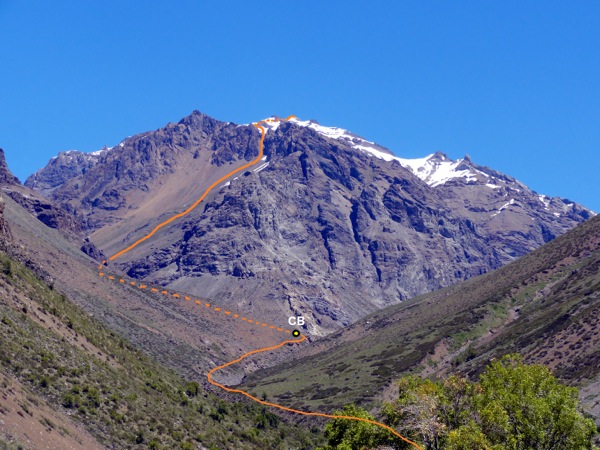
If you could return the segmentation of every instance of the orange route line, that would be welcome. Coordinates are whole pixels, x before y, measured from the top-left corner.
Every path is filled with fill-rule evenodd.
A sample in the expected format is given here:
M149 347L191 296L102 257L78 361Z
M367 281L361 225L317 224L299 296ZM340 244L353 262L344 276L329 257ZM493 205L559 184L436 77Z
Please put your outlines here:
M303 336L298 340L287 340L277 345L250 351L246 353L237 359L211 369L207 375L209 383L231 393L241 394L260 404L296 414L334 419L343 419L364 422L383 428L419 450L423 450L419 445L406 438L387 425L373 420L350 416L301 411L273 403L261 400L242 390L230 388L213 380L212 375L217 371L237 363L249 356L259 353L278 349L285 345L304 342L307 338ZM259 143L259 155L252 161L228 173L210 185L202 195L187 209L181 213L176 214L153 228L149 233L115 254L108 259L112 261L128 252L150 238L159 230L170 223L188 214L198 206L215 187L231 176L259 162L264 155L264 142L266 131L262 124L280 121L288 121L296 116L291 115L284 119L268 119L252 124L261 131L261 137ZM241 320L267 328L290 334L289 330L278 327L270 326L264 323L241 317ZM106 263L105 259L97 269L102 270ZM225 310L224 314L231 316L231 312ZM220 312L222 308L214 307L215 311ZM105 276L104 272L99 272L100 278ZM152 288L151 292L159 292L157 288ZM147 286L139 284L141 289L147 288ZM196 299L195 304L202 305L200 301ZM239 318L238 314L233 314L233 318ZM210 308L210 304L206 302L205 307ZM114 280L114 276L109 276L109 280ZM161 294L169 294L164 289ZM171 294L178 299L179 294ZM131 285L135 287L136 283L131 281ZM191 300L186 295L185 300ZM124 283L123 278L118 281Z
M419 450L424 450L419 445L403 436L391 427L377 421L353 416L327 414L323 413L302 411L259 399L244 391L237 389L230 388L213 380L212 377L217 371L235 364L252 355L259 353L275 350L289 344L303 343L307 338L303 335L299 340L287 340L273 346L258 349L247 352L240 357L234 360L218 366L212 369L208 372L207 377L209 383L230 393L240 394L257 403L289 412L306 416L311 416L322 417L330 419L343 419L364 422L377 426L386 430L393 434L397 437Z
M112 261L123 255L151 237L159 230L170 223L188 214L198 206L215 187L231 176L259 162L264 155L264 141L266 134L266 130L262 125L267 123L288 121L297 116L291 115L284 119L268 119L252 124L261 131L261 137L259 143L259 154L255 159L246 164L231 171L210 185L198 199L187 209L181 213L176 214L154 227L149 233L115 254L108 259ZM242 317L241 321L247 321L247 323L255 323L258 325L289 334L289 330L265 324L258 321L253 321ZM171 293L163 288L151 287L150 291L154 293L160 293L164 295L171 295L176 298L181 298L180 294L176 293ZM107 261L104 259L98 268L100 277L106 276L102 271ZM147 289L148 285L138 284L134 281L130 281L130 286L137 286L141 289ZM232 316L238 320L239 314L233 314L229 311L224 311L225 315ZM218 312L222 311L220 307L213 307L214 311ZM115 280L115 276L109 275L107 279ZM184 296L185 300L191 300L190 296ZM211 307L210 303L204 303L207 308ZM200 305L203 303L196 299L196 304ZM120 278L119 283L125 283L124 279Z
M109 258L110 262L123 255L151 237L159 230L170 223L180 218L185 216L195 209L214 188L231 176L259 162L263 156L264 150L264 141L266 134L266 130L260 124L267 122L264 121L252 124L261 131L261 137L259 143L259 154L255 159L246 164L231 171L210 185L205 191L189 208L182 212L174 215L168 219L154 227L150 232L127 247L118 252ZM292 115L287 118L278 120L279 121L288 121L296 116Z

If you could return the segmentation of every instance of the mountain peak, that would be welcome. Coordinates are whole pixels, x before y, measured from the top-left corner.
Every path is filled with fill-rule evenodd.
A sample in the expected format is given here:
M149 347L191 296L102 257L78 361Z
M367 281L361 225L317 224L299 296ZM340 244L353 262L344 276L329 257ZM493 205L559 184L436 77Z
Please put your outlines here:
M193 110L191 114L185 117L177 123L189 126L193 128L202 129L209 129L213 127L217 124L222 122L216 119L197 110Z
M293 118L289 121L295 125L312 129L322 136L342 142L357 150L386 161L391 161L395 160L429 185L435 187L445 183L452 179L463 178L468 182L477 180L478 171L472 167L472 162L468 154L464 159L453 160L445 153L438 151L423 158L406 159L395 156L393 152L382 146L367 140L347 130L337 127L330 127L321 125L315 120L309 120L303 121L297 118ZM267 130L275 131L282 123L278 121L265 121Z
M434 154L430 155L432 159L433 158L434 158L442 160L450 160L450 159L446 153L440 151L436 151Z
M452 159L448 157L448 155L440 151L436 151L435 153L428 156L428 160L431 161L437 161L441 162L446 161L452 161Z

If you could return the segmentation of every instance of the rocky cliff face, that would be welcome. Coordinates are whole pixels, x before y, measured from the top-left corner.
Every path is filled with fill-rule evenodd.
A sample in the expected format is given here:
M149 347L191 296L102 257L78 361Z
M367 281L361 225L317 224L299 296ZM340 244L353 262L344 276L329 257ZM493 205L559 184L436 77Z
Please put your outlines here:
M168 189L163 185L169 178L178 177L176 171L186 165L193 166L204 162L208 165L219 167L257 153L259 132L251 127L238 127L229 123L220 122L198 112L194 113L175 124L170 124L161 129L127 138L113 149L106 148L90 154L74 151L63 152L51 160L47 166L26 180L25 185L58 202L68 211L78 217L87 230L93 231L121 220L127 210L139 208L144 202L156 196L157 191ZM191 174L184 183L196 183L198 175Z
M5 194L9 196L48 227L58 229L75 234L79 234L82 232L80 224L73 216L57 207L44 198L40 198L34 193L27 190L20 186L15 188L4 187L3 190Z
M436 189L445 204L458 215L476 224L478 230L488 238L488 244L495 248L503 265L523 255L569 230L579 223L591 218L595 214L584 207L566 199L538 194L514 178L472 162L469 156L457 161L453 161L443 154L438 153L429 156L421 167L430 166L431 174L427 174L427 169L420 173L413 169L425 181ZM445 177L439 176L440 171Z
M13 175L8 168L5 158L4 151L1 147L0 149L0 185L16 185L20 184L18 178Z
M454 162L441 153L417 160L399 159L386 149L343 130L295 120L270 125L265 142L265 161L221 186L198 210L164 228L157 238L116 262L131 276L214 297L241 310L251 310L279 319L293 313L307 315L312 332L324 332L352 322L368 312L494 269L535 248L593 215L587 209L568 201L538 195L514 179L475 164L468 158ZM53 162L25 182L76 214L103 248L119 250L150 230L171 211L179 212L202 193L208 179L256 156L259 134L253 127L222 123L198 113L157 131L128 138L117 147L88 158L79 156L68 163L69 154L60 156L68 168Z
M9 197L31 214L34 217L48 227L60 230L66 236L71 240L80 244L83 252L97 259L104 258L103 254L89 239L85 237L79 220L38 193L27 187L22 185L19 181L10 171L6 163L3 150L0 148L0 189L3 194ZM10 231L5 222L0 222L0 235L10 238ZM4 205L2 202L2 210Z
M12 237L10 229L4 217L4 211L5 205L4 201L0 195L0 250L6 251L6 250L10 244Z

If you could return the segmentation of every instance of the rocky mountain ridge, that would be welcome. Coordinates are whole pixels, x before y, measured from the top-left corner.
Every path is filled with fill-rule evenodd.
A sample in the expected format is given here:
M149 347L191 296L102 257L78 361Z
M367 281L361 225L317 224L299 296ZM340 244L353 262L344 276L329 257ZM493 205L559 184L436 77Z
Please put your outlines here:
M468 157L456 162L439 153L414 161L396 157L387 149L341 129L321 126L312 121L293 120L269 124L265 140L265 161L222 184L193 213L163 229L156 239L116 262L128 275L194 293L204 293L243 309L253 309L267 317L287 317L290 313L307 315L311 331L319 334L348 324L377 309L495 269L536 248L592 216L592 212L574 202L539 195L511 177L473 163ZM196 112L178 123L125 139L119 146L89 156L73 152L60 155L25 182L77 216L92 238L107 254L118 251L199 197L210 181L257 156L260 133L254 127L221 122Z
M21 185L20 181L11 172L6 163L4 153L0 148L0 192L9 197L26 210L34 217L48 227L59 230L62 234L72 242L80 246L81 250L88 255L98 260L102 260L104 255L90 240L83 231L80 221L51 201L26 186ZM0 228L3 227L1 220L0 222Z

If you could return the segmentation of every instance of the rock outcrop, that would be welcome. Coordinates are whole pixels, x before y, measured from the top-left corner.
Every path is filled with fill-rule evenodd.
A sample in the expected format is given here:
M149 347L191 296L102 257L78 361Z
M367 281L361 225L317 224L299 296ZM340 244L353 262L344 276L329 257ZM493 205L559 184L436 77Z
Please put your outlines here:
M0 191L13 200L46 226L59 230L73 242L81 243L81 250L96 259L100 260L105 258L104 254L85 236L80 221L54 203L28 187L22 185L17 178L10 171L5 161L4 151L0 148ZM6 222L0 216L0 240L6 243L10 240L10 231ZM4 202L2 202L2 211L4 208Z
M9 246L12 239L12 235L9 227L4 217L4 213L5 203L0 195L0 250L6 251Z

